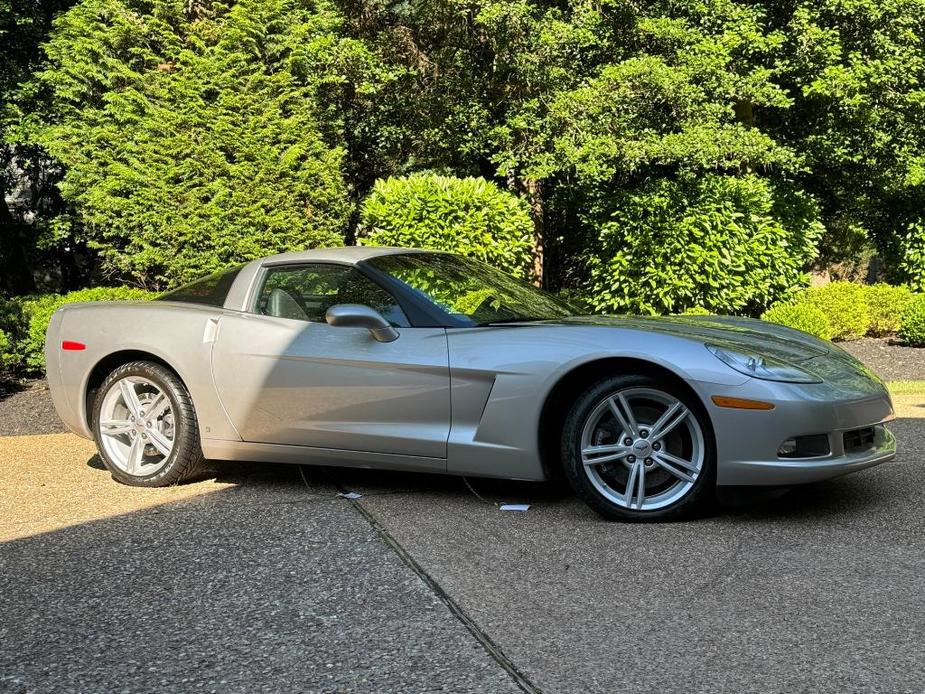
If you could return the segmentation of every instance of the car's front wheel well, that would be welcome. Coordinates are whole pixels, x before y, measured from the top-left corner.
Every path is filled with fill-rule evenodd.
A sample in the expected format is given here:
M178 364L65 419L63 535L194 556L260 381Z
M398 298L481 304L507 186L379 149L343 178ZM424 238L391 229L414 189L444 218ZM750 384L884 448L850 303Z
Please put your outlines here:
M84 402L85 406L84 415L88 427L92 427L92 418L93 404L100 387L110 373L119 367L134 361L145 361L158 364L170 370L176 374L176 370L168 363L161 358L148 352L137 350L123 350L106 356L95 365L88 378Z
M690 396L697 402L702 402L701 398L682 378L669 369L655 363L636 358L614 357L592 361L578 366L561 377L547 395L540 417L538 431L540 459L546 478L559 479L562 466L561 453L561 438L566 416L580 394L599 381L609 376L633 374L657 377Z

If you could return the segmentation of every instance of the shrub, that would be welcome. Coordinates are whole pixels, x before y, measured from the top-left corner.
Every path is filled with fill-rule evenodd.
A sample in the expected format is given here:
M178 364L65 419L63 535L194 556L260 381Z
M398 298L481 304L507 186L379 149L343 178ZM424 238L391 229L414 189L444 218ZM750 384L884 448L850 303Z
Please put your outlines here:
M25 373L36 375L43 373L45 368L44 349L45 334L52 315L61 306L68 303L96 301L127 300L141 300L153 298L155 294L138 289L122 287L118 288L107 288L103 287L76 291L63 295L54 294L26 297L21 301L24 329L21 339L15 346L15 353L18 367Z
M880 283L864 286L864 294L868 307L870 323L867 331L869 335L878 336L892 335L897 333L901 326L902 317L913 296L911 290L904 286L892 286L887 284Z
M682 311L680 315L699 316L712 315L710 311L700 306L693 306Z
M821 310L830 322L833 331L832 340L853 340L862 337L867 331L870 319L863 286L852 282L839 281L809 289L805 294L805 301Z
M799 301L792 303L779 303L772 307L761 316L763 320L793 328L826 340L832 339L833 333L832 325L824 312L817 307L805 301Z
M676 313L696 305L718 315L758 311L807 284L803 266L816 255L816 242L822 230L815 207L808 199L784 187L752 175L736 177L711 174L706 176L651 180L639 189L609 196L592 205L587 221L599 230L599 242L587 259L591 272L589 294L596 308L601 311L657 314Z
M925 347L925 294L917 294L912 298L903 315L899 335L907 344L917 347Z
M5 332L0 328L0 377L2 377L4 371L14 363L14 358L11 352L11 343Z
M533 226L526 202L483 178L456 178L418 172L407 177L378 180L361 208L361 222L366 234L361 240L361 244L413 247L454 252L481 260L517 276L526 276L531 263L531 242Z
M907 232L901 241L901 257L899 266L902 273L913 289L918 292L925 292L925 224L918 222L911 224L907 227Z

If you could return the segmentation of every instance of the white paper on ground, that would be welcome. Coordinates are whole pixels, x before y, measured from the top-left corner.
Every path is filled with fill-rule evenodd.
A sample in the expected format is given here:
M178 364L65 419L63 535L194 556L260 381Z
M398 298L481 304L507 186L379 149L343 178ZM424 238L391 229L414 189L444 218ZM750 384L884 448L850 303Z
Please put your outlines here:
M354 492L349 492L345 493L340 493L339 496L350 500L354 500L362 498L362 494Z
M510 504L503 504L499 507L501 511L512 511L525 512L530 508L530 504L518 504L512 503Z

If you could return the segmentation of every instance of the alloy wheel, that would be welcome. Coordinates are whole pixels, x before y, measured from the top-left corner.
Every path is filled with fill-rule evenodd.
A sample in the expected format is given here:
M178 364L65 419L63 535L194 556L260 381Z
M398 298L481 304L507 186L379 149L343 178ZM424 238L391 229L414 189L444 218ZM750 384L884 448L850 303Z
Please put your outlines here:
M165 464L173 451L175 440L175 426L173 408L169 397L162 389L150 380L139 376L127 376L112 383L103 400L99 414L100 443L112 463L125 473L135 476L147 476L157 473Z
M622 389L607 396L591 410L582 426L580 448L582 464L588 479L601 494L619 507L636 511L656 510L674 504L688 494L703 471L705 451L704 435L696 415L676 397L659 389L635 387Z

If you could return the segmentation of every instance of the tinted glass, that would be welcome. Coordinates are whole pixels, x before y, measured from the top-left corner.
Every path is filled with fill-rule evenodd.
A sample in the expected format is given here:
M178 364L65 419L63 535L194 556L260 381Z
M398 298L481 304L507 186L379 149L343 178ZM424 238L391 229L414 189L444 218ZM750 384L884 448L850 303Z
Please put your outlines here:
M217 272L171 291L165 293L158 297L158 300L182 302L222 307L233 283L243 266L239 265L233 268Z
M481 262L460 256L438 253L415 253L379 256L368 261L370 265L390 275L451 316L458 325L476 325L529 320L549 320L575 315L580 312L566 302L553 295Z
M408 327L409 323L399 305L389 293L352 267L326 264L308 264L293 266L279 266L268 269L257 297L256 312L266 315L315 322L325 322L326 311L333 305L349 303L366 305L376 310L394 326Z

